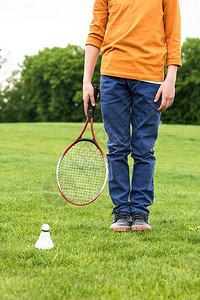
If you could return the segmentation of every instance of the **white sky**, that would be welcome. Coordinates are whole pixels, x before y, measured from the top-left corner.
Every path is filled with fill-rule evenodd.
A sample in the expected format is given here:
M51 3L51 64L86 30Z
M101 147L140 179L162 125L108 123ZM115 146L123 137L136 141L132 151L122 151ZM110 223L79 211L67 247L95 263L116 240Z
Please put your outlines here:
M1 77L13 69L16 69L17 63L22 63L24 55L32 55L37 53L47 47L66 47L68 43L77 45L84 46L89 30L89 25L92 19L92 11L94 0L8 0L1 0L0 7L1 14L0 19L0 48L8 57L8 62L1 71ZM188 37L200 37L200 0L179 0L181 9L182 23L182 43Z

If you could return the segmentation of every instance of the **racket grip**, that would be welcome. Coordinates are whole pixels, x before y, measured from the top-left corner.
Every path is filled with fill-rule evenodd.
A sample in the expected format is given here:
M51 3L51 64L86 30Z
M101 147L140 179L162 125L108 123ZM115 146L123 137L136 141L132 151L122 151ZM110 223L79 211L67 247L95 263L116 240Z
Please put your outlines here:
M87 117L92 118L94 116L95 106L92 106L91 102L89 102L89 106L88 110ZM95 103L97 100L97 96L99 92L99 85L95 84L93 84L94 92Z

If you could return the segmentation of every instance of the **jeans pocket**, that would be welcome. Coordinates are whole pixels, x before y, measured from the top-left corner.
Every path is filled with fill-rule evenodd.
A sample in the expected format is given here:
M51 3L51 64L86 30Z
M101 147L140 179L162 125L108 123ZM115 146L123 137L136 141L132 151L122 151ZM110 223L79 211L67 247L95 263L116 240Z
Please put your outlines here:
M159 106L160 107L162 99L162 94L157 102L152 101L154 102L150 103L152 108L157 111L158 111Z

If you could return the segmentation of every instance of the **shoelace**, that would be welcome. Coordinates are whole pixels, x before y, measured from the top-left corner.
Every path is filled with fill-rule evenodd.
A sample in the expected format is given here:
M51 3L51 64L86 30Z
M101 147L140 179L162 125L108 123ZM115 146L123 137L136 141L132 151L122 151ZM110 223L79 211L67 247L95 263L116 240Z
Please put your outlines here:
M130 215L128 213L118 212L115 216L115 220L122 219L126 219L129 223L130 219Z
M132 220L135 221L137 219L143 220L148 223L148 215L145 214L141 212L134 212L132 215Z

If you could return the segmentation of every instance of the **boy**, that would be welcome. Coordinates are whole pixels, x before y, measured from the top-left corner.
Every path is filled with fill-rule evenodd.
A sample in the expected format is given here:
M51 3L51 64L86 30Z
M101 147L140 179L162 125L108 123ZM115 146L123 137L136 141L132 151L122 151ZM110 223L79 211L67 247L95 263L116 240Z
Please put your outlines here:
M103 54L101 68L101 107L104 126L108 136L107 146L109 151L107 155L109 171L109 178L108 182L110 196L115 206L113 210L114 220L110 227L113 230L121 231L136 230L152 230L151 226L148 220L149 211L147 207L152 205L154 196L154 185L153 180L155 159L153 147L157 138L161 112L171 106L174 100L177 68L181 66L181 41L180 12L178 0L96 0L93 9L93 20L90 26L90 32L86 43L85 64L83 83L83 97L85 110L87 114L89 98L95 106L91 79L100 50ZM128 162L127 158L130 153L134 161L132 179L132 184L130 185ZM163 71L165 62L168 70L165 80ZM130 134L130 124L132 128L132 134Z

